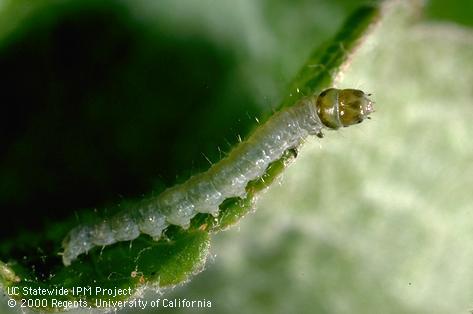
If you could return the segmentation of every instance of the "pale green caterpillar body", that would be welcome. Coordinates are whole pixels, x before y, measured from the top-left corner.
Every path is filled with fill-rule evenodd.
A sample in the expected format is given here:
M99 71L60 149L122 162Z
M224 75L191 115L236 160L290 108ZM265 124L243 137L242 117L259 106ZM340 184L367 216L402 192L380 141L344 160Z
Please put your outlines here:
M130 241L136 238L142 233L150 235L154 240L158 240L169 225L175 225L187 228L192 218L198 213L209 213L217 217L219 210L219 206L224 200L234 197L244 197L247 184L263 175L270 163L280 159L286 150L296 148L309 135L323 136L322 129L336 129L361 122L373 112L373 103L363 91L352 89L338 89L330 88L319 94L303 98L293 106L276 112L267 122L257 128L249 138L238 145L228 156L212 166L205 172L193 176L184 183L169 188L159 195L141 202L136 207L125 210L96 224L83 224L72 229L63 241L64 251L62 255L63 263L67 266L80 255L87 252L96 246L105 246L121 241Z

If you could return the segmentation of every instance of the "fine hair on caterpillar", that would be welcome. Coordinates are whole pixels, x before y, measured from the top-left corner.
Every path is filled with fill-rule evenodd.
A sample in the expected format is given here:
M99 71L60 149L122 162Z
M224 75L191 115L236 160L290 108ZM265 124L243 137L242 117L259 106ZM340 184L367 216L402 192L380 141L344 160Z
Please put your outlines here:
M248 139L238 144L225 158L214 164L206 171L193 176L183 183L169 188L159 195L140 201L136 206L122 211L107 219L103 219L95 224L82 224L71 230L63 241L64 251L62 255L63 262L67 267L80 255L87 252L96 246L106 246L121 241L130 241L137 238L142 233L147 234L157 241L169 225L175 225L187 228L192 218L199 213L209 213L215 216L219 215L219 205L229 198L245 196L247 183L261 177L271 163L281 158L286 150L297 148L308 135L323 137L323 129L337 129L359 123L369 116L374 110L373 103L363 91L354 89L341 89L329 88L319 94L303 98L293 106L277 112L265 123L259 126Z

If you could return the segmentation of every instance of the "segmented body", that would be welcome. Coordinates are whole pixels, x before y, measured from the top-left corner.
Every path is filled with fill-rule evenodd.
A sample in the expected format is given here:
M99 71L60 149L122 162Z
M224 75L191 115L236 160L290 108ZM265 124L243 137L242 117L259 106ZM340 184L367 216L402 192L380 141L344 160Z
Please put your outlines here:
M119 213L108 220L104 220L94 225L80 225L72 230L64 240L63 264L68 265L80 255L97 246L107 246L119 241L129 241L135 239L143 232L158 240L169 225L176 225L186 228L197 213L208 213L218 216L219 206L225 199L244 196L246 186L249 182L262 176L270 163L279 159L286 150L297 147L308 135L317 135L322 138L322 129L327 128L335 129L360 122L372 112L372 104L362 91L348 89L344 90L328 89L320 94L305 98L292 107L277 112L264 124L259 127L247 140L240 143L228 156L212 166L205 172L195 175L185 182L168 189L158 196L142 201L135 207Z

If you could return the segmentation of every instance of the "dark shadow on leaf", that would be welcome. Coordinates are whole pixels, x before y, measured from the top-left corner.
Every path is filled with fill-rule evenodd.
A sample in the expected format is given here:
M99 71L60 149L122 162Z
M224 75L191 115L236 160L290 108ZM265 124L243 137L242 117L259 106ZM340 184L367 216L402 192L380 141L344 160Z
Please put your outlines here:
M238 133L246 134L254 123L248 117L257 115L256 107L243 86L231 85L236 63L232 52L202 36L190 36L171 32L164 27L151 27L136 21L126 9L115 2L105 2L53 7L32 17L5 42L0 53L0 67L3 73L0 79L3 113L0 117L0 204L4 221L15 222L4 225L0 232L0 238L10 237L28 230L41 231L47 222L63 220L84 208L103 208L119 202L124 198L140 198L145 193L157 192L182 180L210 166L204 155L214 162L221 157L218 147L227 152L236 141Z

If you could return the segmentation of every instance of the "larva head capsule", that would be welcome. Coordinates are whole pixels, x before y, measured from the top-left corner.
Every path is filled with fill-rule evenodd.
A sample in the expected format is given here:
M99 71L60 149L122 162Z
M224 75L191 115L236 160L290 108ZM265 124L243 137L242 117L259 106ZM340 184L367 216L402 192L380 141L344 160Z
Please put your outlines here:
M374 111L373 103L363 91L354 89L339 89L331 88L322 92L318 97L316 103L317 113L323 124L327 127L333 129L337 129L341 127L345 127L362 122L366 118Z

